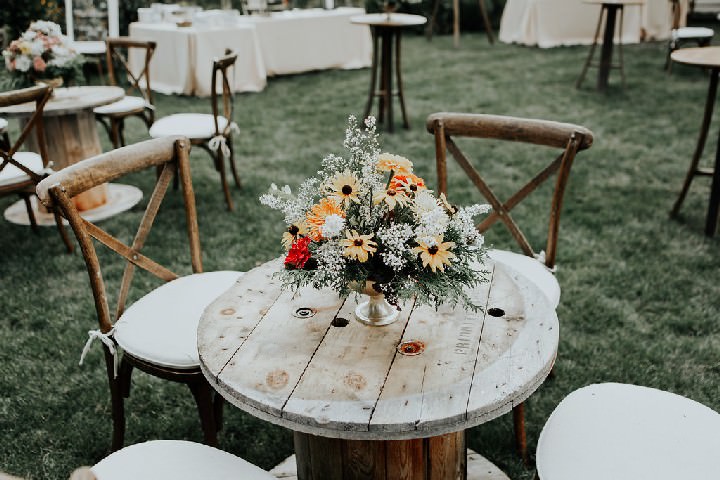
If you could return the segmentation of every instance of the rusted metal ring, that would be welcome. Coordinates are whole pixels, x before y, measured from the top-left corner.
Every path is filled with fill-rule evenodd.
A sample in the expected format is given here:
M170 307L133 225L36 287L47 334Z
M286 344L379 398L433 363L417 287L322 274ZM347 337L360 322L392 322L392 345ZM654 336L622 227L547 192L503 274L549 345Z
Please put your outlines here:
M398 353L405 356L413 356L421 354L425 350L425 346L424 342L417 340L413 340L400 343L397 348Z
M294 316L298 318L309 318L313 317L316 313L316 310L312 308L308 307L302 307L297 309L296 309L292 316Z

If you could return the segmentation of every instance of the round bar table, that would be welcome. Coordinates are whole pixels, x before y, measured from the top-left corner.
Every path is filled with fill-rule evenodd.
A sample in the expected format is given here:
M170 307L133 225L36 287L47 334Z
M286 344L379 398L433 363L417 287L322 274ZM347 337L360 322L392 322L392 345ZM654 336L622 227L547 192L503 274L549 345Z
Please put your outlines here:
M82 87L59 88L54 90L54 95L46 105L43 114L43 120L49 157L54 169L58 170L82 160L103 153L97 131L93 108L115 102L125 97L121 87L99 86L80 86ZM103 205L107 199L107 185L101 185L72 199L80 210L89 210ZM28 116L34 112L35 107L34 102L0 109L2 116L22 118ZM28 149L39 152L34 135L27 139L25 144Z
M559 328L556 313L542 293L530 281L502 263L486 263L489 281L469 293L475 303L483 306L487 314L441 304L439 309L405 303L396 322L384 327L365 326L352 317L358 300L353 294L346 299L329 290L302 289L295 293L281 290L281 282L271 276L283 266L281 258L252 269L205 310L198 327L198 345L201 368L211 384L231 403L259 418L293 430L298 480L375 479L400 480L476 479L487 478L487 466L479 473L467 453L464 430L501 416L526 399L542 383L550 371L557 353Z
M427 20L424 16L407 14L389 13L378 13L352 17L351 22L355 24L367 25L371 27L373 39L373 51L370 88L364 114L365 119L370 114L375 96L379 97L378 121L383 124L387 113L387 128L390 133L394 131L392 102L394 94L398 97L403 118L403 127L409 130L409 123L406 112L401 72L401 42L402 30L407 27L426 24ZM393 52L394 50L395 70L397 85L397 91L393 92ZM379 90L375 90L378 77L378 63L380 63L379 81L380 85ZM393 39L395 44L393 51Z
M700 168L699 164L705 145L713 113L718 85L718 78L720 71L720 47L703 47L699 48L686 48L675 50L671 55L672 61L682 64L701 67L710 69L709 84L704 113L697 144L683 186L671 212L671 216L676 217L689 189L691 182L695 176L712 176L711 190L706 218L705 234L710 237L715 234L720 203L720 144L718 144L715 157L714 168Z
M615 68L619 67L623 86L625 82L624 67L622 48L623 14L625 6L641 6L645 4L645 0L583 0L583 3L596 5L600 5L601 8L593 43L580 76L576 83L576 88L579 88L584 80L588 68L591 64L598 41L603 15L605 12L605 25L598 73L597 88L600 92L607 90L610 71L614 66L612 63L612 57L616 22L618 10L620 14L619 37L619 63Z

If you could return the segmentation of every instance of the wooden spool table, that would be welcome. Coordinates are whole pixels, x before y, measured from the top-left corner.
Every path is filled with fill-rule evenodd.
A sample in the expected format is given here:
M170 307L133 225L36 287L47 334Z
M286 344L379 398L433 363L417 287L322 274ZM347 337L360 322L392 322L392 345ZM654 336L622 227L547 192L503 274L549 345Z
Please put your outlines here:
M625 6L641 6L645 4L645 0L583 0L583 3L597 5L601 6L598 22L592 45L580 76L576 83L576 88L579 88L584 80L588 68L591 64L598 41L603 15L605 13L605 26L602 43L600 61L598 70L597 89L600 91L607 91L610 71L613 68L619 68L623 87L625 82L622 46L623 15ZM619 56L619 64L616 66L612 64L612 57L617 16L618 10L620 13L619 36L618 42Z
M48 154L54 170L59 170L82 160L103 153L97 130L93 108L115 102L123 98L125 94L122 88L107 86L82 86L55 89L53 96L44 108L43 117ZM131 207L142 197L142 193L134 187L114 184L110 185L103 184L73 198L78 210L91 213L89 219L97 220ZM0 115L22 119L34 113L35 103L29 103L0 109ZM24 208L17 208L13 205L5 213L6 218L17 223L25 223ZM38 225L54 225L54 218L41 209L38 213ZM25 147L32 151L39 152L34 134L26 140Z
M379 97L378 121L384 124L387 113L387 128L390 133L394 131L392 102L394 95L398 97L400 104L404 128L409 129L409 123L406 112L405 105L401 72L401 35L404 28L425 24L427 20L424 16L407 14L389 13L378 13L374 14L368 14L351 18L351 23L370 26L373 38L373 51L370 88L363 118L367 118L371 111L375 97ZM395 73L397 85L397 91L393 90L393 56L395 63ZM378 77L380 85L378 91L376 88ZM380 70L378 74L378 64L380 64Z
M699 163L703 152L712 118L718 86L718 78L720 74L720 47L703 47L699 48L685 48L676 50L670 55L673 62L710 69L710 78L704 113L697 144L684 182L680 193L671 211L671 216L676 217L686 196L693 178L698 175L712 177L711 189L706 218L705 234L711 237L715 235L720 207L720 143L717 147L714 164L714 168L700 168Z
M406 303L397 322L384 327L365 326L352 318L357 302L353 295L344 300L332 292L307 289L294 293L281 290L280 282L271 276L283 266L280 258L249 271L204 311L197 334L201 368L211 384L230 402L254 416L293 430L298 480L367 479L454 479L507 478L496 471L494 478L476 471L473 455L468 462L464 431L506 413L525 399L544 381L554 362L558 346L558 321L554 310L536 286L503 264L488 264L492 280L471 293L474 301L485 307L488 315L445 306L438 309Z

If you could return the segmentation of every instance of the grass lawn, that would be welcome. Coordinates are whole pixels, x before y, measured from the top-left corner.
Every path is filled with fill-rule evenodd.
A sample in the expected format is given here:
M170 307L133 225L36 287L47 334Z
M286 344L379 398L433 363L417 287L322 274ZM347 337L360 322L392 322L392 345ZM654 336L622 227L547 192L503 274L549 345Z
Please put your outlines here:
M556 377L545 382L527 403L527 425L531 452L546 418L565 395L586 384L605 381L634 383L677 392L720 411L720 236L710 240L702 234L710 181L697 178L677 221L667 218L695 146L709 77L699 69L676 66L671 77L663 72L665 42L626 46L627 88L620 89L618 72L614 70L607 95L594 91L595 69L590 71L583 90L573 88L589 47L560 48L545 50L503 44L489 45L483 34L467 34L455 50L450 36L437 37L430 43L420 36L405 36L403 54L405 90L412 129L382 136L385 150L409 157L431 186L435 183L433 138L423 128L426 115L442 110L524 116L578 123L595 132L594 147L578 155L571 175L561 226L557 275L563 290L558 312L561 328ZM89 329L97 328L87 275L80 254L66 255L56 231L48 227L35 236L29 229L4 222L0 236L0 470L35 479L64 479L76 466L94 464L108 453L111 431L109 394L100 345L94 346L83 367L77 363ZM279 238L283 228L279 214L259 205L258 197L272 182L294 186L316 170L326 152L342 153L345 121L350 112L361 116L366 98L369 70L331 71L271 79L263 93L237 95L235 119L243 130L234 143L245 188L233 190L236 212L226 212L218 177L207 155L197 147L191 157L206 270L246 270L281 254ZM137 372L129 401L126 444L158 438L202 440L194 403L186 388ZM260 421L228 405L220 447L269 469L293 452L290 431ZM524 179L556 151L477 141L467 144L501 193ZM180 196L170 193L145 252L184 274L190 270L182 225ZM467 442L516 479L531 479L534 471L523 466L513 451L511 416L507 415L470 430ZM547 189L534 193L516 216L532 226L530 232L539 248L547 216ZM157 95L158 115L187 111L209 112L209 99ZM450 199L459 204L477 203L479 195L453 162L450 169ZM126 240L140 220L141 207L104 222L107 228ZM122 180L142 188L147 200L155 174L143 171ZM488 242L503 249L515 246L499 224L487 236ZM142 123L130 119L126 133L132 142L148 138ZM155 282L142 275L135 284L134 299ZM112 286L118 283L122 266L117 261L107 275ZM715 152L717 124L712 125L707 159ZM0 198L0 211L17 199Z

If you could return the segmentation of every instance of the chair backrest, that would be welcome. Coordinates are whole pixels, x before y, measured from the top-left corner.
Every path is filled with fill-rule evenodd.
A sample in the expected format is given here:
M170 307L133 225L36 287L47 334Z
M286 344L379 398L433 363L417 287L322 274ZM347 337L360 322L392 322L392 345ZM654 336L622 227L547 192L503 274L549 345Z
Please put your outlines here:
M44 108L51 96L53 90L47 86L39 86L24 89L0 93L0 107L7 107L35 101L35 110L27 119L22 128L20 133L15 142L7 141L0 141L0 172L4 170L8 165L12 165L21 170L29 176L31 184L36 184L41 180L42 176L12 158L15 154L34 131L44 167L48 166L48 157L42 117ZM18 185L11 185L13 189Z
M451 113L430 114L426 123L427 130L435 136L436 162L439 193L447 193L447 176L446 151L450 151L452 155L494 210L476 227L483 233L499 219L505 224L525 255L535 256L535 252L509 212L541 184L556 173L556 177L550 210L544 262L550 268L554 267L555 262L560 216L565 189L573 161L577 152L589 148L593 141L593 133L582 126L541 120L491 115ZM557 148L563 151L507 200L503 202L495 195L478 171L458 147L452 137L466 137L503 140Z
M202 263L194 196L189 167L190 142L187 138L175 136L150 140L125 147L82 161L53 174L42 181L37 188L38 197L44 205L58 209L63 217L67 219L79 243L89 275L101 331L106 334L112 327L112 323L123 313L136 266L166 281L174 280L178 275L141 253L168 187L177 170L182 188L193 272L198 273L202 271ZM131 243L126 244L95 225L81 217L72 201L72 197L93 187L113 180L123 175L155 166L159 172L155 187L137 231ZM107 294L98 257L93 242L93 238L117 253L127 261L120 286L115 316L111 317Z
M228 74L228 70L235 65L237 54L233 54L230 50L226 50L224 56L213 60L213 65L211 83L212 87L211 92L211 101L214 118L216 135L227 133L233 120L234 104L234 95ZM218 116L223 116L228 121L223 131L219 131ZM222 89L219 95L217 90L218 76L221 80L221 85Z
M120 66L127 78L129 85L126 90L126 95L130 94L134 91L139 93L149 105L153 105L152 91L150 84L150 73L149 71L150 63L156 47L156 42L152 41L143 41L132 39L128 37L115 37L106 39L106 60L110 84L117 87L119 78L115 67ZM127 52L132 49L142 50L144 54L143 68L138 72L133 72L129 65Z

